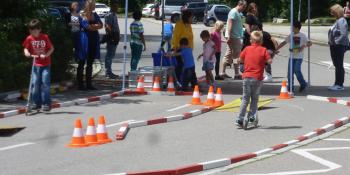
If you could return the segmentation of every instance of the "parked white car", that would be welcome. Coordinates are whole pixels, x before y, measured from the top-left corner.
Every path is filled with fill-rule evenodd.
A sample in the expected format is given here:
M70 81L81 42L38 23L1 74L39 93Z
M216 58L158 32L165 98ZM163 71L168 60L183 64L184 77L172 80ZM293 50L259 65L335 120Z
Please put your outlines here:
M154 6L154 4L145 4L147 5L143 8L142 12L143 16L148 17L152 16L154 12L154 8L153 10Z
M95 12L101 17L105 17L110 10L110 6L109 8L106 4L100 3L96 3L96 5Z

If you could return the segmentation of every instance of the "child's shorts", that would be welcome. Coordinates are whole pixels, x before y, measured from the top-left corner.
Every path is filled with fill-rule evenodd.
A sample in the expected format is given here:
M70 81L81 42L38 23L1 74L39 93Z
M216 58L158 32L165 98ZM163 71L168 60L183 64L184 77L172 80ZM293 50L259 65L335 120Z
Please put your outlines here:
M205 71L212 71L214 68L214 63L207 61L203 63L202 70Z

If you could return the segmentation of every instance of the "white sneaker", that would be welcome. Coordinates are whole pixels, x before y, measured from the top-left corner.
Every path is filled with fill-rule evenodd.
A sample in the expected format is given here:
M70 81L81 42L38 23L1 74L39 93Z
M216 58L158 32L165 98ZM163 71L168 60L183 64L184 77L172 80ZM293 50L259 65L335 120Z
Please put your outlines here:
M265 76L263 81L266 82L272 82L273 80L272 76L270 74L266 74L266 76Z
M336 91L342 91L346 89L342 86L336 85L335 85L327 88L329 89L327 90Z

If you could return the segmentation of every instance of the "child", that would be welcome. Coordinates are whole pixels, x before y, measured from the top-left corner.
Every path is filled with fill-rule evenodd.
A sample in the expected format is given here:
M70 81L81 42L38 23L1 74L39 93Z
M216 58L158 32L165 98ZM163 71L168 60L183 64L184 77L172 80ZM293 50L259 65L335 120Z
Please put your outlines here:
M171 54L167 54L166 56L168 57L181 56L183 60L184 65L183 78L182 90L185 91L193 91L194 87L198 84L197 82L197 78L195 70L195 65L192 48L190 48L188 39L186 38L181 38L179 44L180 42L180 48L178 52L175 52ZM192 87L193 88L189 89L188 85L190 81Z
M294 34L293 39L294 43L292 44L293 48L292 47L293 54L293 58L290 58L288 66L288 88L289 92L293 92L294 94L294 74L295 74L298 80L300 85L299 92L302 92L307 87L307 83L305 80L301 71L301 65L303 60L304 54L304 48L306 47L310 47L313 43L308 39L306 35L300 32L300 30L302 26L300 22L296 20L293 24L294 30ZM290 35L277 47L277 51L280 49L288 43L290 43ZM290 64L292 60L293 69L292 76L292 80L290 80ZM290 89L290 86L292 86L292 89Z
M130 43L131 49L131 71L133 71L137 69L138 64L141 57L142 51L144 51L146 50L146 46L144 36L144 31L143 24L140 22L142 15L141 11L136 10L133 14L134 21L130 24L131 39Z
M203 46L203 52L202 54L198 56L197 60L199 60L202 56L203 58L203 65L202 70L205 71L206 77L206 81L208 85L213 85L214 83L214 78L212 72L212 71L214 68L215 60L216 62L215 55L216 51L215 44L210 38L210 33L206 30L205 30L201 32L200 36L204 43Z
M41 22L37 19L32 19L28 25L30 35L27 37L23 43L24 49L24 55L28 58L34 58L34 67L33 67L31 87L33 86L31 94L32 99L35 104L32 108L32 110L40 110L42 106L43 111L47 112L51 110L50 84L50 78L51 54L54 52L54 48L49 38L46 34L41 33Z
M224 23L221 21L217 21L215 24L213 32L211 34L211 39L215 44L215 55L216 59L215 68L215 80L223 80L223 78L219 75L220 65L221 51L222 41L222 34L221 34L224 27Z
M261 46L263 41L263 36L262 32L255 31L251 33L250 43L251 41L251 46L248 46L241 52L239 62L244 63L243 84L243 94L242 103L240 107L240 112L237 120L236 121L236 125L243 127L243 123L246 112L246 108L250 102L250 110L248 114L248 118L250 122L254 122L257 116L258 104L259 97L262 84L264 69L266 63L271 64L272 60L266 48Z
M162 46L162 48L164 44L167 44L167 51L169 52L171 49L172 48L171 45L173 33L174 28L172 24L169 19L167 19L164 25L164 36Z

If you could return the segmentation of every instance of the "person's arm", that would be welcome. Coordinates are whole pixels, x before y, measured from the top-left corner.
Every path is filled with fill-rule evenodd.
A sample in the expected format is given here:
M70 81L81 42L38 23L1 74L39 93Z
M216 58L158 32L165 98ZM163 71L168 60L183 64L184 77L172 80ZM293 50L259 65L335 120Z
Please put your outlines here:
M233 20L231 17L228 21L227 28L227 32L228 30L227 35L227 41L226 41L229 45L232 41L232 38L231 33L233 26Z
M143 52L144 51L146 51L146 43L144 38L144 34L142 33L140 33L140 37L142 42L144 46Z
M346 20L338 20L337 22L340 33L340 36L339 37L335 37L335 42L338 43L343 43L341 42L348 39L348 26L346 22ZM344 19L343 17L342 19Z
M113 31L112 29L111 14L108 14L105 18L105 29L107 33L109 33Z
M48 51L46 54L42 55L39 56L43 59L51 56L54 51L54 47L52 46Z
M30 58L31 56L31 55L28 49L26 48L24 48L24 53L25 57Z
M245 49L241 52L240 56L237 61L237 64L244 64L244 62L246 54L246 49Z
M282 41L284 42L280 43L276 49L276 51L278 51L286 45L288 43L286 41Z

